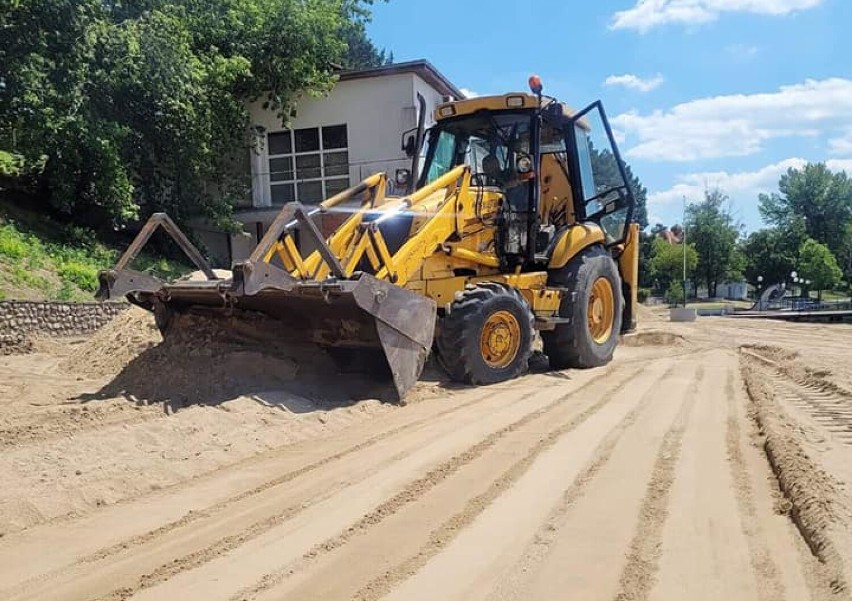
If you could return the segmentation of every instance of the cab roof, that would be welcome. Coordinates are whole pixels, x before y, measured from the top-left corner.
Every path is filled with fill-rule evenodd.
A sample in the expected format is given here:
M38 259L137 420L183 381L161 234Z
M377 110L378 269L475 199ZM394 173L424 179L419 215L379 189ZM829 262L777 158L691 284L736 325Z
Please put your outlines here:
M471 114L482 109L494 111L526 109L534 109L538 107L538 98L530 94L521 92L513 92L502 95L483 96L462 100L442 103L436 107L434 116L437 121L455 116ZM576 112L563 103L558 103L562 108L563 115L568 118L572 117Z

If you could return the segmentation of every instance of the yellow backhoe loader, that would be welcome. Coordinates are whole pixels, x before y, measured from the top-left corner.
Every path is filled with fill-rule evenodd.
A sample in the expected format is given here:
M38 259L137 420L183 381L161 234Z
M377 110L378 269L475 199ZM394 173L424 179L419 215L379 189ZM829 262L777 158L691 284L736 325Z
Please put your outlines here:
M531 94L513 93L444 103L435 108L435 125L424 132L423 104L418 129L404 137L403 147L412 158L411 169L400 172L397 184L408 180L408 194L388 196L386 174L379 173L315 206L286 203L248 259L233 265L231 277L219 278L199 252L165 214L154 214L113 269L100 273L99 299L123 297L152 311L166 339L177 314L191 313L225 320L238 314L274 324L277 337L316 343L340 359L374 350L384 357L401 399L418 378L431 351L452 379L472 384L489 384L514 378L527 370L537 329L552 369L595 367L610 362L620 334L634 328L638 271L638 227L631 222L635 203L613 135L600 100L576 113L554 99L542 96L540 80L530 77ZM205 275L206 280L163 281L128 267L158 225L164 227ZM326 239L316 224L318 215L350 209L349 217ZM307 242L314 250L305 257L298 249Z

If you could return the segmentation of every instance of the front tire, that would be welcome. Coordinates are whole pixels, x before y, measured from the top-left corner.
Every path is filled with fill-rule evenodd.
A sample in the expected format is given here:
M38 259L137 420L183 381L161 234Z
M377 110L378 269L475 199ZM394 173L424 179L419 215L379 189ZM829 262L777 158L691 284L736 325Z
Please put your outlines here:
M603 247L595 246L586 249L570 261L565 267L552 271L549 276L549 285L565 289L559 313L561 317L570 318L570 323L557 325L554 331L542 332L544 351L549 358L551 369L580 368L589 368L603 365L611 361L622 325L624 301L620 276L614 260Z
M478 385L491 384L515 378L526 371L532 350L533 316L528 304L516 289L493 283L484 283L466 290L457 296L447 315L441 318L436 343L438 360L453 380Z

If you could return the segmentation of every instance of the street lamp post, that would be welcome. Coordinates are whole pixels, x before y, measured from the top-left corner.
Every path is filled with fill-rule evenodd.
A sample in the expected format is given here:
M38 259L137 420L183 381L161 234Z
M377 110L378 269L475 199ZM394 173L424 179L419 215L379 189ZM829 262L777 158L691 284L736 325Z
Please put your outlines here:
M793 297L797 296L796 295L795 285L798 281L798 274L796 271L792 271L790 275L791 277L792 284L791 291Z

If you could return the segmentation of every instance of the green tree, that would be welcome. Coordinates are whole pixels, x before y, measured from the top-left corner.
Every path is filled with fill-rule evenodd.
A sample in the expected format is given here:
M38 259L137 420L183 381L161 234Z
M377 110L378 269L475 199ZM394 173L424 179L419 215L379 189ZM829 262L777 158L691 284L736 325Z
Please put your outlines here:
M653 252L650 261L650 267L651 275L655 282L657 290L667 290L673 282L680 282L683 278L684 256L684 249L683 244L671 244L662 239L658 238L653 241ZM693 244L687 244L686 251L686 263L687 279L691 279L694 275L698 260L698 254Z
M834 289L839 283L843 274L834 256L826 245L820 243L810 238L805 240L800 249L798 271L799 276L811 281L811 286L817 289L821 300L822 291Z
M697 277L707 288L709 296L716 297L718 284L732 278L739 277L744 264L737 245L741 227L736 222L726 205L729 199L720 189L705 190L705 197L701 202L688 204L686 211L687 240L693 244L698 254Z
M779 193L759 195L759 210L765 221L785 232L790 232L800 225L804 226L805 233L813 239L826 245L837 258L851 261L845 266L852 270L852 181L845 172L834 173L822 163L806 164L802 169L790 169L779 179Z
M759 230L750 234L741 244L741 254L744 258L744 276L749 283L757 287L759 285L758 276L763 278L762 286L767 286L786 282L791 272L795 270L799 260L799 250L806 236L801 225L793 228L791 232L786 233L776 228Z
M361 21L355 21L347 20L342 31L342 36L347 46L346 54L343 60L343 68L353 70L371 68L389 64L393 62L393 54L383 49L379 49L367 36L365 23Z
M366 42L363 24L369 13L367 0L17 0L3 3L0 12L0 148L23 156L27 165L44 165L40 181L52 207L80 222L108 230L162 209L180 220L199 213L227 226L232 205L247 196L249 187L245 164L253 139L246 102L260 99L285 122L293 114L298 96L325 94L335 82L334 67L346 58L346 41ZM360 48L361 60L370 60L370 48Z
M685 302L685 292L682 283L679 281L672 281L666 291L665 296L667 302L672 306L676 306Z
M591 150L591 162L597 188L600 192L622 185L622 178L617 166L617 163L613 154L609 149L599 151L592 145ZM627 179L627 183L634 196L636 203L632 221L638 224L643 231L648 225L647 206L647 190L642 184L638 177L634 174L629 164L624 162L625 172Z

